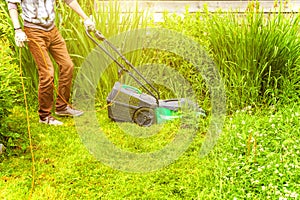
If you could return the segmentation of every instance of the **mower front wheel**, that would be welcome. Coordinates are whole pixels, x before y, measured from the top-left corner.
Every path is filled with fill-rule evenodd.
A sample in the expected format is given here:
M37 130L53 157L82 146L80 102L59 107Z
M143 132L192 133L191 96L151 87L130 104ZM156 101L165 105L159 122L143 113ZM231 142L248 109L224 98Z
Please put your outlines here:
M155 123L155 113L153 109L145 107L143 107L136 110L133 115L133 121L137 124L141 126L148 127Z

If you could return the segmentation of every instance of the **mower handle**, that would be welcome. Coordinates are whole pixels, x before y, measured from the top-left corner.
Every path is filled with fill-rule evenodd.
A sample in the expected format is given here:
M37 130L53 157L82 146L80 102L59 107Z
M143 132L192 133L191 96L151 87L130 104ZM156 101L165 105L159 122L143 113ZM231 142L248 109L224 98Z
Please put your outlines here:
M146 79L123 55L119 51L116 47L107 40L106 39L101 32L95 29L96 30L92 30L86 29L86 33L90 39L112 59L122 70L126 72L140 85L152 96L156 99L157 106L158 104L159 106L159 101L160 95L157 89L148 81ZM107 44L113 51L117 53L126 64L138 74L140 78L142 78L144 82L148 84L150 88L151 88L155 91L156 95L139 80L122 64L105 48L100 45L92 36L90 32L93 32L95 37L99 40Z
M86 29L86 32L90 34L90 32L94 32L95 36L98 40L103 41L106 39L103 34L99 31L95 29L95 30Z
M106 40L105 39L104 35L100 32L97 30L95 30L94 33L96 38L102 41Z

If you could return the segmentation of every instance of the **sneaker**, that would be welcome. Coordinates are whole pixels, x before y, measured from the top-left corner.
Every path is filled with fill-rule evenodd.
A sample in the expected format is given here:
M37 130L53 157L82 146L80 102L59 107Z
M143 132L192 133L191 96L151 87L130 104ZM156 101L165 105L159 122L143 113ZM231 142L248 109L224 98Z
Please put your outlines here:
M56 120L53 116L49 116L43 119L40 119L39 122L42 123L52 125L62 125L63 123L63 122Z
M72 108L69 106L68 105L65 109L65 110L60 111L56 111L55 114L59 116L71 116L75 117L80 116L85 112L77 110L76 110Z
M5 149L6 149L4 145L0 143L0 156L3 152L4 154Z

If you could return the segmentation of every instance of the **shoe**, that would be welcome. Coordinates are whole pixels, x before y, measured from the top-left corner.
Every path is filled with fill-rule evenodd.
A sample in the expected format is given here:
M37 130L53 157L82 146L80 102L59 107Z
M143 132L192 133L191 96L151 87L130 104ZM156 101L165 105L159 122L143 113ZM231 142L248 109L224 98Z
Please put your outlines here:
M77 110L76 110L72 108L69 106L67 106L64 110L60 111L56 111L55 114L59 116L71 116L75 117L80 116L85 112Z
M53 116L50 116L46 117L44 119L40 119L39 122L42 123L52 125L62 125L63 123L63 122L56 120Z
M5 149L6 149L4 145L0 143L0 156L3 152L4 154Z

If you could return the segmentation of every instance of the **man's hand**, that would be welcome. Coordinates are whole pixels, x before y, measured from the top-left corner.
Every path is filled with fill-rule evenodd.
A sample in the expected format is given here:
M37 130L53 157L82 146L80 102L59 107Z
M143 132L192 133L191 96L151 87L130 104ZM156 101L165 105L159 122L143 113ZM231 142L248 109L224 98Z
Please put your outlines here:
M84 18L84 25L87 30L91 31L95 30L95 24L85 13L82 9L77 0L72 0L74 1L70 1L72 2L67 5L72 9L78 14L82 17L83 20Z
M18 47L23 47L25 46L24 42L28 41L27 37L25 33L22 29L19 29L15 31L15 42Z
M95 29L95 24L90 18L86 18L84 21L84 25L86 29L90 31L94 31Z

